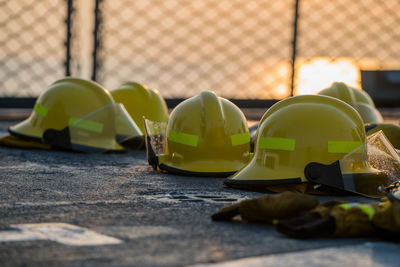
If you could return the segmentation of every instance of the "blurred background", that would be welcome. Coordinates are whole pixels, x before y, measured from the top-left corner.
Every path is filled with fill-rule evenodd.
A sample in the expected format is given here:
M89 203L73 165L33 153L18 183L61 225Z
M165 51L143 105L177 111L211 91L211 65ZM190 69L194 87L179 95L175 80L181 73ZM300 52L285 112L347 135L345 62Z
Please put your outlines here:
M330 1L314 0L137 0L22 0L14 1L0 0L0 108L32 107L35 99L49 84L65 76L73 76L96 80L110 91L126 81L137 81L160 91L170 105L175 100L190 97L204 90L213 90L219 95L233 100L248 107L264 105L291 95L315 93L329 86L333 81L342 81L351 86L364 89L372 96L378 106L400 106L400 30L400 0L365 0L361 1L343 0Z

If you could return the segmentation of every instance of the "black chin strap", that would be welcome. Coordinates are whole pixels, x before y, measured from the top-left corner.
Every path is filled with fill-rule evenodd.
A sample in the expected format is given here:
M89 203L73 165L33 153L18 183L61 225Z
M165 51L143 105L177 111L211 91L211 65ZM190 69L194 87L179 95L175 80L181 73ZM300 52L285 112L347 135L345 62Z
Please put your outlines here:
M158 164L158 159L155 152L154 151L151 144L151 138L148 134L146 137L146 151L148 162L153 168L155 170L157 170Z
M70 140L70 136L69 127L67 127L62 130L49 129L44 132L43 137L43 141L46 143L51 145L55 147L67 149L72 149L72 145Z
M307 164L304 170L305 177L310 181L319 184L321 184L338 188L343 189L346 187L342 178L342 174L339 161L335 161L335 162L329 165L313 162Z

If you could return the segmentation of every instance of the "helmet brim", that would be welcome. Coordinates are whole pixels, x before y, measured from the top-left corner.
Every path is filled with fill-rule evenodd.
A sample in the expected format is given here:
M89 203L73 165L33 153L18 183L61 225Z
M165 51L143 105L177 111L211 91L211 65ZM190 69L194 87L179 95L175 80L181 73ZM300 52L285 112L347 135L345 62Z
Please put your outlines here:
M9 127L8 130L11 135L27 140L41 142L42 140L43 131L37 128L32 126L31 123L30 118L27 119L15 125Z
M202 171L192 171L184 169L178 168L165 164L160 164L159 167L160 169L168 172L174 174L185 176L205 177L222 177L224 178L229 176L235 173L235 171L222 172Z
M178 165L174 164L167 155L159 155L158 160L159 168L166 171L180 175L193 176L216 177L227 177L233 175L238 170L244 166L244 163L227 161L228 160L217 160L215 159L211 161L209 160L205 161L197 160L198 161L185 162Z

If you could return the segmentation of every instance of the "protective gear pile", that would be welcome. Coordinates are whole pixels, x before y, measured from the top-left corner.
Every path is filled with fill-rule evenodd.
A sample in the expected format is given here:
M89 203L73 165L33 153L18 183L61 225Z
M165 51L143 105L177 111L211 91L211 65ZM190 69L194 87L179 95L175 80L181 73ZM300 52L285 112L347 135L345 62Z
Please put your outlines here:
M400 198L395 198L392 200L386 199L379 203L350 203L343 201L329 201L321 203L312 196L297 193L285 192L284 193L248 199L236 204L222 208L211 217L215 221L227 221L238 220L242 222L255 223L264 223L276 226L278 231L290 237L297 238L340 237L377 237L397 240L400 236Z

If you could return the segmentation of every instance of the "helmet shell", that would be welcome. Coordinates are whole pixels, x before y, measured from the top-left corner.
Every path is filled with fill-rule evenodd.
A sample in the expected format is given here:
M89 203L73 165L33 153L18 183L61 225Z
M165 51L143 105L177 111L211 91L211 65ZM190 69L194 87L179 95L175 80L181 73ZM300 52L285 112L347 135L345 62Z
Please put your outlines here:
M111 92L112 98L113 96L115 102L124 104L125 107L129 114L138 126L143 132L144 130L143 116L147 119L154 121L168 121L168 109L165 101L161 95L158 91L154 89L150 89L138 83L134 82L126 82L116 89Z
M100 85L95 82L78 78L66 77L55 82L48 87L39 97L36 102L30 117L20 123L9 128L9 132L13 135L31 140L42 141L46 131L50 130L61 131L72 125L79 121L80 127L85 123L84 128L88 128L88 125L96 126L96 137L81 140L77 143L73 143L77 140L67 140L78 146L84 146L101 149L105 148L113 150L122 150L122 148L116 141L114 132L115 120L115 115L114 108L109 108L99 113L95 113L105 107L112 107L115 103L110 93ZM96 122L89 119L96 118Z
M355 148L360 146L366 141L366 137L362 119L354 108L340 100L330 97L319 95L302 95L285 99L275 104L265 113L260 122L255 143L255 154L250 163L234 175L230 180L248 182L253 184L259 181L268 185L305 182L304 167L311 162L319 162L325 164L330 164L341 159Z
M344 83L340 82L336 82L331 85L331 87L322 90L317 94L333 97L341 100L354 107L360 114L365 124L366 123L379 122L383 122L382 116L379 111L375 108L375 104L369 94L362 90L353 88L348 86Z
M180 103L171 113L166 132L167 141L165 147L165 154L159 158L161 169L163 164L186 172L197 173L232 173L246 165L249 159L250 147L250 136L245 116L239 108L227 99L215 95L215 93L209 91L205 91Z
M52 84L38 97L33 110L29 118L18 124L10 127L10 133L35 140L40 141L45 130L50 129L61 130L70 125L72 121L79 119L101 107L114 103L110 93L100 85L95 82L77 78L67 77L57 81Z

